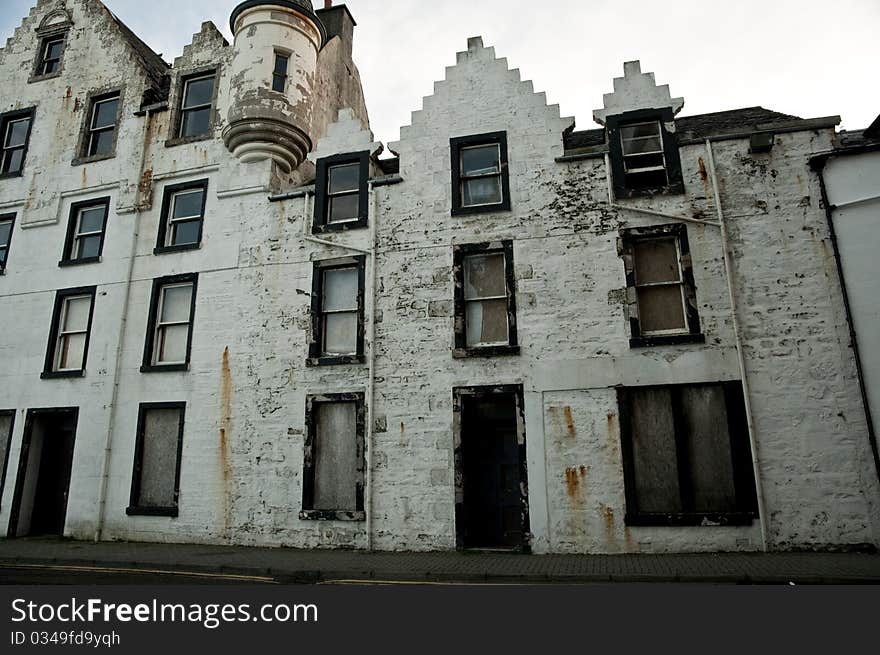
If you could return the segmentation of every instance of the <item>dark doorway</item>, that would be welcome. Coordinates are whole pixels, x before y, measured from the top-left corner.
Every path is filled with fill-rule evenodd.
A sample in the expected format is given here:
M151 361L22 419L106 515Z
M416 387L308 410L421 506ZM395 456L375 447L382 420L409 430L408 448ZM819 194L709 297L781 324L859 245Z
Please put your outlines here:
M18 537L32 535L63 535L67 506L78 412L76 408L29 410L25 425L8 532L8 537Z
M460 548L523 550L528 549L528 507L525 438L521 407L521 387L491 387L459 389L455 390L455 410L457 414L456 455L456 503L457 543Z

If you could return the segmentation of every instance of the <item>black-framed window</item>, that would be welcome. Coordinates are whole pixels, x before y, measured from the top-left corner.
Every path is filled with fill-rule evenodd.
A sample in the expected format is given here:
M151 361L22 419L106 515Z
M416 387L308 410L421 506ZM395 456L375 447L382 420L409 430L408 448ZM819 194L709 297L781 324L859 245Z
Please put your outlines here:
M109 157L115 153L121 105L119 91L92 98L85 135L83 141L83 149L81 156L85 158Z
M92 286L61 290L57 292L54 306L46 357L42 378L69 377L81 377L85 371L92 323L96 288Z
M164 403L141 403L139 407L135 453L129 506L126 511L127 515L161 516L178 517L179 507L180 478L186 402L168 402Z
M277 92L284 93L286 90L288 76L289 58L289 54L277 51L275 53L272 83L272 89Z
M65 47L66 37L66 33L49 35L41 39L37 64L35 68L35 76L40 77L54 75L61 72L61 64Z
M341 393L307 396L305 417L306 435L304 446L303 502L300 518L306 520L328 520L361 521L365 519L364 504L364 478L365 466L364 455L365 393Z
M158 254L168 252L198 248L201 243L205 210L207 199L208 179L165 187L157 243L154 253Z
M608 117L606 121L608 135L613 184L616 196L620 198L659 194L675 194L684 192L678 146L675 131L670 126L674 125L674 116L671 109L657 110L652 109L635 111Z
M63 257L58 264L62 266L95 262L100 261L102 253L110 202L110 198L106 197L75 203L71 206L68 228Z
M363 151L356 153L347 153L319 159L316 166L316 190L313 232L317 233L366 227L368 223L368 205L369 151Z
M0 216L0 275L5 271L8 258L16 215L14 214L4 214Z
M519 354L516 316L515 285L512 241L460 245L454 247L455 327L455 349L453 353L456 357Z
M2 505L3 492L5 485L6 476L16 413L15 410L0 410L0 509Z
M313 272L312 299L312 337L309 348L309 365L331 365L361 363L364 359L364 312L365 256L357 256L329 262L315 262Z
M737 382L618 388L627 508L625 522L629 525L747 525L758 515L742 386Z
M8 177L21 175L24 166L31 133L34 115L34 108L12 112L0 115L0 146L2 146L2 154L0 154L0 177Z
M630 345L634 347L686 343L699 343L706 340L701 332L690 250L686 227L681 223L622 230L621 246L628 289L628 312L631 331Z
M198 274L186 274L157 278L153 283L143 362L141 372L172 371L183 371L189 368L198 280Z
M509 182L507 140L506 132L491 133L450 139L452 182L452 215L459 215L507 210L511 208Z
M192 75L182 79L177 137L183 139L198 137L207 135L211 132L212 124L213 105L216 79L216 70Z

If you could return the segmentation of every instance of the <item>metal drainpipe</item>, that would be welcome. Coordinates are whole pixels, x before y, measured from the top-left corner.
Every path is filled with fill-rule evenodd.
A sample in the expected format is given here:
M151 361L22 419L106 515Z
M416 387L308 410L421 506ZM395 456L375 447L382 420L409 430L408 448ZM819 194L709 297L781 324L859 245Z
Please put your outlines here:
M750 385L747 374L746 363L741 331L737 311L737 302L733 278L733 264L728 245L728 234L720 194L711 140L707 138L705 142L710 173L712 180L714 199L720 227L725 270L730 301L732 318L745 405L757 499L763 551L768 552L767 520L754 420L751 403Z
M367 551L373 551L373 457L375 388L376 334L377 290L377 195L374 185L370 184L369 190L370 222L370 244L372 251L370 266L370 322L368 395L366 447L366 517Z
M119 329L119 343L116 355L113 387L105 446L101 485L99 495L99 503L98 520L94 538L95 543L102 539L106 512L106 505L112 449L112 441L116 420L123 352L134 265L139 235L139 224L141 215L140 198L137 197L132 240L127 275L125 283L125 293ZM145 171L149 141L150 123L153 114L151 109L147 107L144 119L144 124L141 161L138 180L138 197L141 193L140 185Z
M722 246L732 318L746 414L760 522L762 546L764 552L768 551L767 526L765 504L756 439L756 434L750 397L750 387L748 379L740 327L737 312L736 295L732 275L732 261L728 248L728 238L724 214L722 208L712 148L710 139L705 139L714 194L714 200L718 217L718 222L695 219L691 217L656 211L633 206L615 204L614 200L611 177L610 156L605 154L606 178L608 205L612 208L679 220L719 228L721 233Z

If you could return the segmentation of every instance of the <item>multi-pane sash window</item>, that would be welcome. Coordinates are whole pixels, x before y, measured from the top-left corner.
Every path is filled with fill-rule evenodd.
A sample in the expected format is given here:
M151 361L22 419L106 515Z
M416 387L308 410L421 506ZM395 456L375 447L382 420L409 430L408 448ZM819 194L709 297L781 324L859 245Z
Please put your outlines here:
M281 53L276 52L274 65L272 87L274 91L285 93L288 74L289 56Z
M645 336L684 333L689 331L684 283L680 252L677 238L671 237L637 240L633 245L634 254L635 285L638 302L641 334Z
M198 187L197 189L185 190L174 193L171 198L171 204L166 235L166 245L171 246L198 243L200 239L203 217L204 189Z
M508 345L508 332L507 295L505 273L505 259L503 251L485 254L471 254L464 258L464 289L466 346Z
M130 504L127 510L127 515L178 516L178 509L180 474L185 408L185 403L145 403L140 405L131 490Z
M487 244L468 244L456 246L454 252L456 282L455 287L455 356L464 356L471 354L489 355L500 354L516 354L518 350L515 301L512 242L504 241Z
M452 215L490 212L510 209L510 196L507 151L507 139L505 131L450 139L452 178Z
M44 369L42 378L81 376L85 370L96 287L84 287L59 291L56 295Z
M620 135L627 186L634 188L641 187L662 186L667 184L666 165L661 127L659 121L650 121L620 126Z
M499 144L462 147L460 152L461 190L461 203L463 207L470 207L496 204L502 202L501 156Z
M322 310L322 355L348 355L357 353L358 320L359 316L358 287L359 270L355 266L346 268L336 268L323 271Z
M191 312L193 293L193 282L165 285L161 289L156 325L153 365L170 364L181 364L186 362L187 354L187 347L191 326Z
M119 100L119 94L113 96L95 100L93 103L88 132L87 146L85 155L90 157L111 154L115 146Z
M179 137L183 138L199 136L209 133L211 126L211 118L215 79L214 72L208 74L186 79L183 86L180 113L180 124Z
M47 38L43 41L40 61L38 65L37 76L49 75L59 71L64 48L65 36L60 36Z
M24 115L4 120L2 124L2 162L0 162L0 174L7 175L19 174L22 170L29 137L32 115Z
M8 256L14 222L14 215L2 215L0 218L0 273L5 269Z
M109 199L101 199L93 201L75 204L71 209L71 223L64 260L66 262L93 261L101 256L109 204Z
M342 165L329 167L328 174L328 210L327 223L338 223L358 220L360 213L359 203L360 189L360 163L351 163Z

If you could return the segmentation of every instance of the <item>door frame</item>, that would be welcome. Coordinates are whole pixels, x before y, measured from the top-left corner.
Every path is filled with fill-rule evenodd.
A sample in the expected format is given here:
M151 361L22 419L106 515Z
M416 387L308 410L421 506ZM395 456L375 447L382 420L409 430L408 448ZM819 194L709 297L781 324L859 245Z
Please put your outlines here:
M59 407L53 408L28 409L23 432L14 493L7 532L7 538L17 538L16 534L20 517L21 504L30 452L34 422L39 417L54 414L69 414L73 416L74 426L71 448L71 469L66 483L67 489L63 510L64 516L64 524L66 525L70 485L72 478L72 459L75 452L76 434L78 429L79 407Z
M465 503L464 492L464 475L462 451L462 430L463 402L465 398L486 397L497 395L512 395L514 399L519 460L521 521L523 538L522 545L514 550L530 554L532 537L530 529L528 486L528 476L523 384L509 384L505 385L466 386L453 387L453 439L455 519L456 550L465 550L464 539L464 523L463 519Z

